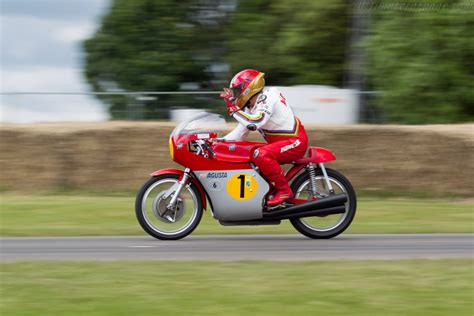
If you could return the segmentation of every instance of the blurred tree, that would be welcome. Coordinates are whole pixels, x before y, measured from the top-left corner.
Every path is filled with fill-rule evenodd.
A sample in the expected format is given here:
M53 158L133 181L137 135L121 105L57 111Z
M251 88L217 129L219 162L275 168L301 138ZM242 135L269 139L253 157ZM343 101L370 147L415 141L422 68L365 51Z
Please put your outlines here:
M87 79L96 91L176 91L182 88L221 88L235 72L247 68L254 68L267 73L267 83L273 85L319 84L342 86L351 24L351 2L342 0L186 0L181 1L163 0L114 0L110 12L103 18L101 26L93 38L85 42ZM364 43L368 58L366 70L370 88L379 92L372 103L383 108L389 122L407 123L439 123L474 120L474 18L472 0L443 1L409 0L403 2L371 0L366 9L371 11L371 31ZM132 104L144 110L145 115L137 118L155 118L167 115L167 107L172 105L196 106L195 100L185 96L159 96L158 102L147 97L139 99L114 96L100 96L110 105L113 118L129 117L127 111ZM202 99L203 105L213 101Z
M226 59L231 65L233 73L246 68L254 68L267 73L267 83L274 85L321 84L341 86L343 81L347 39L349 35L350 11L350 2L341 0L240 0L235 11L231 16L226 26L227 48Z
M213 25L212 21L220 16L209 14L209 6L219 1L207 1L205 6L200 0L184 0L180 1L168 0L115 0L109 12L103 17L101 26L92 38L85 42L86 60L86 76L95 91L174 91L179 90L181 84L192 83L188 85L199 87L206 83L209 76L205 70L208 65L210 54L206 38ZM158 96L158 102L149 101L143 102L120 96L103 96L99 97L111 106L110 110L114 118L127 118L128 107L135 104L144 109L144 118L159 118L167 115L167 109L160 108L159 103L168 105L172 102L181 105L192 106L188 97Z
M447 123L474 120L474 8L471 1L418 1L405 3L401 7L399 2L389 7L387 2L378 2L371 7L373 20L373 29L366 43L369 59L368 75L372 88L381 92L374 101L384 109L387 121L412 124L427 123Z
M274 85L315 84L342 85L346 39L348 35L349 5L344 0L256 0L186 0L182 1L162 0L115 0L109 13L103 17L101 27L92 38L85 42L86 60L86 76L95 91L177 91L183 83L195 83L199 89L205 86L215 88L227 83L230 75L244 68L255 68L268 73L267 82ZM145 102L119 96L102 96L101 99L111 105L110 109L114 118L130 117L130 108L143 109L146 114L137 118L160 118L168 112L162 107L175 103L180 105L193 106L188 97L159 96L158 102L151 100Z

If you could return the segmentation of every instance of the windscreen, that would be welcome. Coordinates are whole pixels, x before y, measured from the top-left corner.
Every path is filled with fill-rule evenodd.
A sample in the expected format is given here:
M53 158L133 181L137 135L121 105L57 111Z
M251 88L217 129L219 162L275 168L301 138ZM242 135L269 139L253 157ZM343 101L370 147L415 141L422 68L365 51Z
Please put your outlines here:
M221 131L226 129L226 124L225 119L221 116L217 114L205 112L203 112L194 116L189 119L182 122L174 129L171 135L173 136L175 135L194 134L199 133L216 132Z

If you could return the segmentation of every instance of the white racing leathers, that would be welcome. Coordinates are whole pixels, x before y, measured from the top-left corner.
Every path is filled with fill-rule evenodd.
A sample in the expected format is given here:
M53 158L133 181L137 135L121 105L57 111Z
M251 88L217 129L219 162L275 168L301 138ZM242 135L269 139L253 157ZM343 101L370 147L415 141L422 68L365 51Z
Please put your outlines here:
M256 103L252 109L244 108L246 109L235 112L232 116L240 123L235 129L223 138L228 141L245 139L249 131L258 130L266 138L268 142L272 142L274 136L294 136L299 123L295 117L291 108L282 94L276 87L264 88L258 96Z

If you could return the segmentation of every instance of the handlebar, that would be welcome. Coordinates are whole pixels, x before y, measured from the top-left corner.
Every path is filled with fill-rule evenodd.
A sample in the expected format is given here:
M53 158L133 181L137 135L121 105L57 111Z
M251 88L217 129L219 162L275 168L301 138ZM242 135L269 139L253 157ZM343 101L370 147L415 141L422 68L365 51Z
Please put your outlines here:
M216 157L216 154L205 140L195 140L194 142L195 144L198 148L197 154L200 155L202 154L203 155L207 158L208 158L208 154L206 154L209 153L213 156L211 157ZM207 153L206 152L204 151L207 151Z
M216 155L216 154L213 150L209 145L208 143L204 141L204 143L202 145L204 149L206 149L214 158Z

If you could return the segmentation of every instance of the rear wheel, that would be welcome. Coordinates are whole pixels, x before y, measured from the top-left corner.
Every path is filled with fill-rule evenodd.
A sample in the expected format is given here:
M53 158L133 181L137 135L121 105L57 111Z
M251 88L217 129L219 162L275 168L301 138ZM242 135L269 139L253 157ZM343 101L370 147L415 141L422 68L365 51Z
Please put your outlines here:
M197 226L201 219L203 211L203 204L197 187L192 183L185 186L179 195L174 209L168 209L168 205L174 195L179 180L179 176L174 174L166 174L151 178L145 183L138 193L136 198L135 207L137 220L143 229L152 236L158 239L169 240L180 239L190 234Z
M348 201L345 203L346 213L323 216L319 216L291 219L290 221L297 231L308 237L318 239L326 238L331 238L340 234L349 227L356 213L356 197L355 192L349 180L340 173L332 169L326 168L329 180L336 194L343 193L347 193ZM291 188L296 198L311 200L312 194L310 184L310 179L309 174L305 172L299 175L291 184ZM329 192L321 169L316 169L316 180L317 194L318 198L323 198L329 196Z

